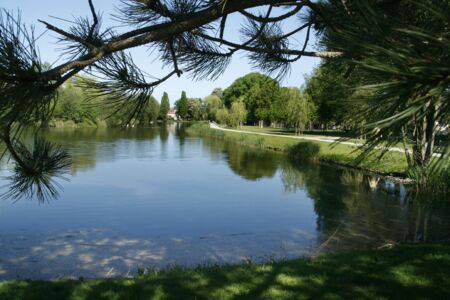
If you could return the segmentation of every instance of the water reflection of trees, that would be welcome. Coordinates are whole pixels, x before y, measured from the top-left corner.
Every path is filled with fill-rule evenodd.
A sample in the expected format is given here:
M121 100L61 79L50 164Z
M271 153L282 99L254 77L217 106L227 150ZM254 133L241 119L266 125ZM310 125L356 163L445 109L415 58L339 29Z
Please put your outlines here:
M255 180L265 177L273 177L279 168L285 191L293 193L299 190L304 191L312 199L317 219L318 244L326 243L328 250L345 249L380 246L387 242L417 241L437 240L450 237L450 203L441 199L420 201L405 193L404 188L401 184L395 184L378 176L322 164L309 162L293 163L271 152L256 151L231 143L209 139L205 139L204 144L216 159L226 159L231 170L240 176L248 180Z
M274 155L266 153L260 153L253 151L248 151L234 147L227 150L227 156L229 165L231 169L236 174L248 180L258 180L262 178L266 177L270 178L274 176L277 170L278 166L278 162Z
M75 174L80 171L94 168L98 161L113 161L120 155L129 151L134 151L138 153L144 153L148 152L148 145L142 142L153 140L159 136L166 139L169 133L166 128L166 135L163 129L155 128L126 128L122 129L100 128L52 128L41 131L38 133L44 135L46 139L56 144L60 145L69 152L72 161L71 168L71 173ZM24 132L23 138L25 142L32 141L35 134L35 131ZM119 149L118 141L129 144ZM0 163L4 166L7 162L7 156Z
M243 147L235 143L225 143L222 141L211 139L204 139L205 143L212 153L222 153L230 168L234 173L247 180L255 181L264 178L272 178L276 173L280 163L281 156L276 153Z
M343 185L339 184L338 175L334 170L330 170L322 167L322 165L305 162L301 164L293 164L289 162L285 162L282 167L281 177L286 191L294 192L299 189L305 190L310 198L314 199L314 208L317 214L317 230L328 232L334 230L338 223L340 223L345 211L345 206L342 200L345 189Z
M314 202L314 208L317 215L318 244L326 244L328 250L347 249L358 247L371 247L391 241L404 241L435 240L449 237L450 229L450 205L444 201L434 200L421 201L404 197L411 197L400 192L400 186L385 182L378 177L319 164L305 163L295 165L284 161L282 165L281 177L286 191L294 192L300 189L305 191Z
M169 135L170 134L169 127L167 126L163 126L159 127L159 135L160 141L164 144L168 141Z

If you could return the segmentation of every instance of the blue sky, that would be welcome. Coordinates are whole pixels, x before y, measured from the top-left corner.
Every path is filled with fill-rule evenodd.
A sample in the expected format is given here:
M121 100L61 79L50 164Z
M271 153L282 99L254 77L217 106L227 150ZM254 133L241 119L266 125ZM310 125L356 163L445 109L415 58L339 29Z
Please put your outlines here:
M0 7L10 10L20 10L22 14L22 19L26 24L35 25L37 37L46 30L44 26L36 21L42 19L66 29L70 25L50 16L55 16L65 19L73 19L73 17L89 15L89 9L87 0L47 0L43 1L29 0L0 0ZM163 92L168 91L171 103L180 97L182 89L187 92L188 97L204 97L217 87L226 88L237 78L255 70L245 57L245 52L237 52L227 70L223 75L214 81L207 80L199 81L194 81L185 74L180 78L173 77L156 88L154 95L157 99L161 98ZM163 68L160 62L144 47L132 50L133 58L140 67L153 76L160 77L172 70ZM303 84L305 75L310 73L315 65L319 63L320 59L303 57L300 61L293 64L291 73L282 81L282 85L299 87ZM59 55L58 46L55 42L56 33L47 32L38 40L39 48L43 60L51 63L55 62L62 63L63 59L58 60ZM119 4L120 0L93 0L97 10L103 13L103 26L118 25L111 20L110 14L114 12L114 7ZM229 18L226 32L227 38L237 41L236 33L243 20L237 16ZM296 19L284 23L283 27L287 30L294 27ZM128 28L118 28L119 31L124 31ZM301 35L296 38L301 41Z

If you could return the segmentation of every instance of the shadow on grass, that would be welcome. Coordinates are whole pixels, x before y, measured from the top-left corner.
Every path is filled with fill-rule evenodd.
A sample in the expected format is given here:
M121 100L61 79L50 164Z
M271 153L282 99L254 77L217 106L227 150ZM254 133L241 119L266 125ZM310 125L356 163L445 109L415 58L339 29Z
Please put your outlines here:
M193 269L176 268L169 270L150 270L144 275L131 279L79 281L13 281L0 283L0 299L167 299L324 299L377 299L381 298L396 299L450 299L450 245L422 245L420 246L401 246L392 250L357 252L320 257L315 259L302 259L258 265L224 266L201 267Z

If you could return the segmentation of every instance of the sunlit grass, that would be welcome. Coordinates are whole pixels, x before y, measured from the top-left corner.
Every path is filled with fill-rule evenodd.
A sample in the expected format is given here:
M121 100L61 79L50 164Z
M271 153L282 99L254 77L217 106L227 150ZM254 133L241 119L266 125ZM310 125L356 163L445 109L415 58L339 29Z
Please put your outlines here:
M153 299L220 299L224 300L247 299L379 299L450 299L450 245L403 245L390 250L362 251L323 256L314 259L306 258L262 264L250 264L188 268L179 267L165 270L148 270L136 278L87 280L29 281L17 280L0 283L0 300L23 299Z

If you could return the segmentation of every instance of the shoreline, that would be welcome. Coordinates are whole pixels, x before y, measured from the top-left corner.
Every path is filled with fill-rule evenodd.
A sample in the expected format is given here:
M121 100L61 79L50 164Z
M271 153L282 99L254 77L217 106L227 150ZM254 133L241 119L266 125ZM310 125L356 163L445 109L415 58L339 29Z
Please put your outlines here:
M59 279L46 281L18 279L0 282L0 298L5 300L14 299L174 299L221 299L225 300L240 299L316 299L320 298L347 299L353 297L368 299L425 299L446 299L450 297L450 281L448 274L450 267L450 244L425 244L419 245L405 244L386 249L355 251L324 255L313 258L301 258L256 264L251 262L221 266L215 265L191 267L187 268L175 266L167 269L154 269L150 268L140 269L137 276L117 279L86 279L81 277L76 280Z
M200 136L205 136L229 141L252 148L257 148L287 154L288 147L305 140L299 138L282 136L246 131L242 131L230 129L219 129L211 127L205 123L197 123L187 129L188 134L192 134ZM371 174L378 175L395 183L408 184L413 184L414 180L407 177L406 172L394 171L388 171L362 165L355 165L351 162L341 160L336 157L325 157L319 155L316 160L322 163L338 167L371 173ZM284 144L282 141L280 146L275 146L268 144L264 145L256 143L255 144L247 143L240 137L235 136L238 135L244 135L250 137L256 137L261 136L262 138L267 137L286 141ZM323 142L308 138L305 142L322 143ZM349 145L342 145L348 147L352 147ZM399 155L399 153L395 153L395 155ZM352 151L357 148L353 148Z

